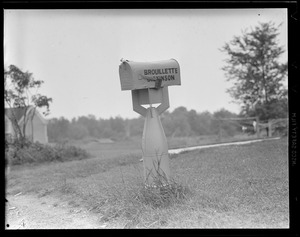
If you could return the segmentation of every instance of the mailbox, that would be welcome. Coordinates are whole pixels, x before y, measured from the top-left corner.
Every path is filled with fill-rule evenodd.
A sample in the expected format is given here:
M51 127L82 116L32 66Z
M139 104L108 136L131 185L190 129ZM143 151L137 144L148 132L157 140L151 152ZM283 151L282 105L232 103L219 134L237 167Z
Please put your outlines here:
M119 68L119 73L121 85L121 90L131 90L133 107L133 110L145 117L145 121L142 140L143 159L144 169L144 177L146 186L154 187L168 185L170 178L168 147L167 140L160 120L159 115L169 108L169 101L168 86L175 85L181 85L180 70L178 62L174 59L158 61L148 63L144 62L134 62L126 60L121 60L122 62ZM152 107L152 104L157 104L161 104L156 108ZM150 107L146 109L143 105L147 105L148 103Z
M178 63L174 58L169 60L165 60L152 62L143 62L123 61L119 67L119 72L121 84L121 90L134 90L150 88L159 88L167 86L176 85L181 85L180 72L180 68Z

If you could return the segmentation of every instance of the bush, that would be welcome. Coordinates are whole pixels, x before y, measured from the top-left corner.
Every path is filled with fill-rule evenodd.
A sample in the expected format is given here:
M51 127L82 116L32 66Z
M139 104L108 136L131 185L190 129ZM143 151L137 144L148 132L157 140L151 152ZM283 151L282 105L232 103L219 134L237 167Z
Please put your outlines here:
M22 164L27 163L39 163L55 161L62 161L60 162L71 160L78 160L88 158L91 156L86 151L80 148L73 146L69 146L62 144L52 146L43 144L36 142L31 142L27 140L25 141L20 141L16 139L12 141L6 141L7 146L6 147L5 154L6 162L12 165Z

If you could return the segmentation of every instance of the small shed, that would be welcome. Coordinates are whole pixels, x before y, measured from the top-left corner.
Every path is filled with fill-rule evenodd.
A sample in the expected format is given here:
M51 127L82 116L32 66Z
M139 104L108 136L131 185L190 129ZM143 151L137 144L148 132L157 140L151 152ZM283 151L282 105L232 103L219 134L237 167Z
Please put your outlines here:
M13 128L13 124L12 122L14 117L15 117L17 121L22 133L23 133L23 125L26 121L26 125L25 134L28 139L34 142L39 142L43 144L49 143L48 142L47 127L48 121L40 114L38 110L31 106L27 107L13 108L5 108L5 134L14 137L16 136L15 132Z

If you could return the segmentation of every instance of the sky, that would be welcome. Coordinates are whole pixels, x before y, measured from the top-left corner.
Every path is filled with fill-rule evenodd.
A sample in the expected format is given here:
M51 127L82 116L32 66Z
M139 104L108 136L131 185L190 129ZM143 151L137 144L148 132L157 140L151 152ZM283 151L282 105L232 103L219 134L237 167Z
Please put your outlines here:
M199 112L208 111L212 113L223 108L236 113L240 111L239 106L233 102L226 90L232 85L226 80L224 72L220 69L225 65L226 54L220 51L224 44L232 40L234 36L240 36L243 30L254 28L260 22L273 22L277 25L282 24L279 28L278 42L287 50L287 9L256 9L134 9L66 10L4 10L4 66L15 65L22 70L32 72L35 79L45 81L38 92L54 99L50 107L50 113L46 119L63 117L70 119L80 116L94 115L98 118L107 118L119 116L126 118L135 118L140 116L132 110L132 99L130 91L121 91L119 68L121 58L138 62L147 62L163 60L174 58L179 62L181 75L181 86L169 86L170 112L182 105L189 110L193 109ZM282 63L287 61L287 52L281 56Z

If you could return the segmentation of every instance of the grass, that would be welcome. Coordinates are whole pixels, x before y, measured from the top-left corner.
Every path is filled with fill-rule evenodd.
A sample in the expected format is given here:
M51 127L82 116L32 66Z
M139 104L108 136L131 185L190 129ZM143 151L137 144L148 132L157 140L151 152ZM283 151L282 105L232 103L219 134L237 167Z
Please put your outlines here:
M8 194L15 194L19 192L36 194L40 197L49 195L54 196L74 207L80 206L99 216L99 224L107 223L107 228L289 228L287 139L283 139L250 144L239 146L233 146L196 150L178 155L171 159L170 166L174 183L166 190L146 190L143 184L143 166L139 161L140 153L125 154L112 158L94 158L57 164L47 164L36 167L26 167L17 166L12 168L8 182Z
M95 142L85 143L84 142L70 143L70 145L75 145L87 150L90 154L99 158L104 159L112 157L119 157L126 153L126 154L131 153L135 153L142 154L141 149L141 137L140 136L136 137L133 137L127 140L110 144L100 143ZM204 145L224 142L228 142L246 140L257 139L257 135L240 134L230 137L221 137L221 138L217 135L207 135L191 137L178 137L168 138L168 143L169 149L179 148L200 145Z
M217 135L207 135L192 137L180 137L168 138L168 144L170 149L174 149L178 148L195 146L202 145L206 145L218 143L231 142L237 141L250 140L257 139L257 135L255 134L237 134L233 136L225 136L221 137ZM261 133L261 137L266 137L266 135Z
M99 158L100 159L104 159L123 156L125 154L130 154L135 153L142 154L141 149L141 139L140 137L136 137L129 140L125 140L118 142L105 144L105 143L94 142L86 143L86 144L79 142L75 143L71 143L71 145L75 145L80 147L88 151L91 155Z

